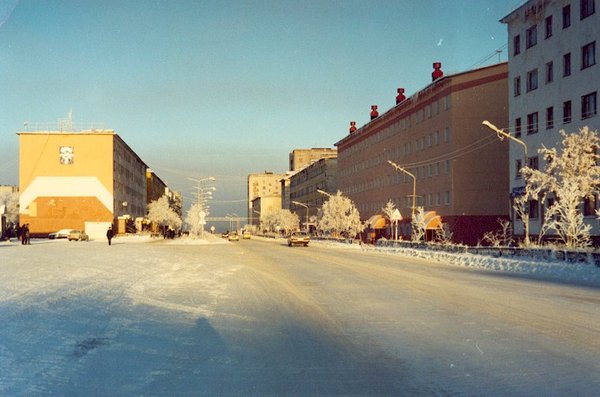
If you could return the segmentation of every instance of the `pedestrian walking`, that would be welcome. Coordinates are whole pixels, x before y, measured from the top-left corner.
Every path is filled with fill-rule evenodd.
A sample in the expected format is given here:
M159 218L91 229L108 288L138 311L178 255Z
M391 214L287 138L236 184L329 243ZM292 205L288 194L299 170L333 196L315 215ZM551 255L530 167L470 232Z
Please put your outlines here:
M30 245L30 234L29 225L27 224L25 224L24 235L25 243L26 245Z
M114 234L113 233L112 226L109 226L109 227L106 233L106 236L108 240L108 245L111 245L111 240Z

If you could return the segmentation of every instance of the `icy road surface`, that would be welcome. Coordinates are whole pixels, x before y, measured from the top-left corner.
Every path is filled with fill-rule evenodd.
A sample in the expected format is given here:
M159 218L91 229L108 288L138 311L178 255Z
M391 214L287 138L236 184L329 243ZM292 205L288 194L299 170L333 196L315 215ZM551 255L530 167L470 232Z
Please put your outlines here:
M0 396L125 396L148 395L175 396L281 395L492 396L594 396L600 391L600 289L520 278L500 273L487 273L391 255L318 245L290 248L280 241L245 241L206 245L193 245L159 242L137 243L116 238L110 247L104 242L77 242L34 240L31 246L0 242Z

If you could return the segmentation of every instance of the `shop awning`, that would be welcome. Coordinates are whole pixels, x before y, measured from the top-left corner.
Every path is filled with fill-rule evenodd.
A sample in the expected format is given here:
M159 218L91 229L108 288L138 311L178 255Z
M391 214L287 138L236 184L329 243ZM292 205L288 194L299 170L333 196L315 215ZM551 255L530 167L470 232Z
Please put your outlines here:
M384 217L378 214L376 214L369 218L367 222L368 225L373 229L385 229L386 225L386 221Z
M431 230L442 229L442 225L441 216L437 215L435 211L429 211L424 214L423 221L426 230Z

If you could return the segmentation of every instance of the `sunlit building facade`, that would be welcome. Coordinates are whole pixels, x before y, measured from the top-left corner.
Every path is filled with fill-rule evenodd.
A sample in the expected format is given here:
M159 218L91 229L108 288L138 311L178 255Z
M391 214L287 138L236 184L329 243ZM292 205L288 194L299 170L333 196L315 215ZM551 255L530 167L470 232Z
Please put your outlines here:
M147 166L135 152L112 130L92 130L75 132L55 131L28 131L19 133L19 180L21 192L20 199L20 223L28 225L33 236L43 236L60 229L68 228L85 230L92 238L102 237L109 225L119 226L118 219L123 218L135 219L146 215L148 201Z
M446 76L439 76L429 85L410 97L397 100L396 106L380 115L376 114L369 123L357 129L352 128L348 135L336 143L338 150L337 177L338 188L354 201L364 221L380 213L390 199L400 211L405 223L411 219L413 203L413 187L416 193L416 206L422 206L427 211L435 211L451 229L457 242L476 243L486 231L497 230L497 218L507 218L509 214L508 177L508 144L500 141L481 121L487 120L498 125L506 125L508 121L507 80L507 62ZM415 178L392 167L387 161L392 161L412 174Z
M593 130L600 129L600 118L598 114L598 92L600 88L600 75L597 63L596 50L600 36L600 16L596 10L597 0L532 0L523 4L501 20L508 27L509 109L509 124L503 125L511 134L524 142L527 147L526 159L524 147L517 144L510 144L509 175L511 196L516 197L524 191L524 182L519 171L523 165L543 169L545 165L544 159L537 153L542 146L549 148L560 146L562 139L559 132L563 130L569 133L577 133L584 125ZM538 236L546 209L553 198L548 196L547 202L529 201L530 234ZM600 236L595 211L599 208L598 199L595 195L582 203L581 210L587 223L593 227L592 232L597 244ZM515 221L515 234L523 235L522 222Z

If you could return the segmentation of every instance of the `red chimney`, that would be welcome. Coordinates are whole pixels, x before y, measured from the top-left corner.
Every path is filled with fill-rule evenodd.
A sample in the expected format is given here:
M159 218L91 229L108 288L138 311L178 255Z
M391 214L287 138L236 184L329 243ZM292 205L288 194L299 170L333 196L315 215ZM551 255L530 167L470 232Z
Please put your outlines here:
M406 98L404 95L405 89L403 88L398 88L397 90L398 94L396 97L396 104L398 104L402 102L402 101L406 99Z
M434 70L432 73L432 81L434 81L442 77L443 77L443 71L441 70L441 66L442 66L441 62L434 62L433 65Z
M349 133L351 133L355 132L357 128L356 127L356 123L355 121L351 121L350 124Z
M371 107L372 111L371 111L370 115L371 121L379 116L379 114L377 110L378 106L377 105L372 105Z

